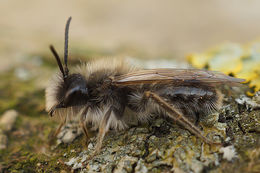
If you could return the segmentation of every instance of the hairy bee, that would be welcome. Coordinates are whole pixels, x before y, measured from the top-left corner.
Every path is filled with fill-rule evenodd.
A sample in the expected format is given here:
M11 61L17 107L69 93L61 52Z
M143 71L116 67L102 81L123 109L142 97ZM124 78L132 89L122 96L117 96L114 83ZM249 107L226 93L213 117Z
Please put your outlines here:
M55 134L56 136L68 118L78 118L83 131L87 139L89 138L89 130L85 124L91 124L92 130L98 130L97 144L95 149L96 153L101 149L102 141L105 135L110 129L121 130L127 129L129 125L128 119L135 118L140 122L145 122L149 120L151 114L155 113L169 117L178 122L192 133L199 137L205 142L211 144L215 143L204 136L202 132L194 123L199 120L202 116L207 116L210 112L218 111L222 103L222 94L218 91L217 86L221 84L235 85L244 81L243 79L234 78L218 72L194 69L153 69L145 70L136 68L128 64L122 60L114 59L108 59L94 60L85 64L81 64L70 73L67 65L68 53L68 31L71 18L69 18L66 25L65 34L65 42L64 65L62 65L61 61L53 46L49 46L56 59L60 70L53 78L46 90L46 109L51 116L54 115L62 117L62 122Z

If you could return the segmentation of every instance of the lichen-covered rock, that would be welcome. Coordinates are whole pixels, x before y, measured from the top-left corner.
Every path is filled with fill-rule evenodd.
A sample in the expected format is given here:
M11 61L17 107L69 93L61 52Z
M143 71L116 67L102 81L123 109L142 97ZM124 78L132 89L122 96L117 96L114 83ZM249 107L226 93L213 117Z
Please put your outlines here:
M65 126L63 126L60 132L57 137L57 142L58 144L63 143L71 143L74 139L75 141L75 138L82 134L81 128L79 128L78 124L80 123L77 121L72 121L68 122Z
M244 95L242 95L238 98L234 100L236 101L239 105L241 105L245 106L247 110L251 110L258 109L260 108L260 91L256 93L254 97L250 98Z
M238 156L237 155L235 148L234 147L234 146L231 145L231 146L224 147L220 148L220 153L223 153L223 159L225 159L229 161L233 161L231 160L233 159Z
M95 136L91 140L88 149L84 149L74 157L68 159L66 163L71 169L78 170L85 172L160 172L204 172L202 171L212 172L219 170L225 171L221 167L231 164L236 164L245 163L244 155L253 148L257 149L260 142L259 129L260 114L258 110L253 110L249 111L246 106L241 106L241 104L232 99L226 99L226 103L219 113L215 113L202 120L200 124L206 136L212 139L222 141L225 146L217 146L205 144L198 138L177 124L168 120L154 118L150 124L131 128L123 132L117 132L111 131L105 138L101 153L90 160L87 159L92 155L95 142ZM241 172L245 169L251 169L246 166L254 167L252 165L245 165L237 167L233 167L233 169ZM259 152L258 155L253 157L259 157Z
M198 125L206 136L211 139L217 141L222 141L223 146L210 146L202 141L180 125L171 120L154 117L150 123L131 127L127 130L118 132L112 131L108 133L104 140L102 149L100 153L94 157L90 159L97 141L94 133L87 146L81 131L77 126L77 122L71 122L64 127L58 137L58 145L48 146L48 137L55 129L58 125L49 118L44 110L44 87L39 84L39 81L43 81L44 75L35 80L31 78L27 81L21 80L14 74L4 74L5 80L0 83L0 110L1 114L9 109L16 109L19 114L11 130L3 133L8 139L8 144L6 149L0 150L0 172L83 172L180 172L260 172L260 137L259 133L260 115L260 109L254 104L259 104L259 92L253 97L247 97L243 88L233 89L223 87L225 92L235 90L235 95L231 96L227 93L224 99L224 104L221 110L217 113L212 114L201 120ZM50 63L43 58L43 66L41 70L42 74L50 74Z

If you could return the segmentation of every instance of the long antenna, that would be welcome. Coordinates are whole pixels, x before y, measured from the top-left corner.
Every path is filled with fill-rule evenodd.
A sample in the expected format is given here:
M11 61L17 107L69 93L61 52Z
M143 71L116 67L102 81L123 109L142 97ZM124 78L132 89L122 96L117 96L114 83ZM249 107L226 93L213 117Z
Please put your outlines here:
M60 58L53 45L50 45L50 49L56 59L58 65L62 74L63 74L63 78L65 78L65 73L61 62Z
M72 18L70 17L69 17L66 24L65 33L65 38L64 53L64 58L65 70L65 74L64 78L68 78L67 77L69 73L69 70L67 65L68 53L68 41L69 35L68 37L69 30L69 26Z

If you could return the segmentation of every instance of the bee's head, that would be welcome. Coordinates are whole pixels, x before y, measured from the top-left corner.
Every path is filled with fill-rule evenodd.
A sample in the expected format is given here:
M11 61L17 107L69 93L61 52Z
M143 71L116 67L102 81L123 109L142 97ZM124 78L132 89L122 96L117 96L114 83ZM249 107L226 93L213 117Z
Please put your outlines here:
M87 83L84 77L80 74L69 74L66 79L60 83L56 89L56 92L54 96L56 100L56 104L52 106L52 108L49 113L50 113L51 116L55 110L55 109L62 108L66 108L75 106L79 106L87 104L88 98L88 92Z
M57 82L51 85L53 85L46 89L46 93L47 109L49 112L51 116L56 109L83 105L87 103L87 98L88 94L87 83L84 77L80 74L69 74L69 70L67 65L68 55L68 37L69 25L71 20L71 16L66 23L65 33L65 37L64 58L64 66L62 65L61 60L58 54L55 49L51 44L50 49L55 57L61 73L62 77L59 76L59 81L55 81Z

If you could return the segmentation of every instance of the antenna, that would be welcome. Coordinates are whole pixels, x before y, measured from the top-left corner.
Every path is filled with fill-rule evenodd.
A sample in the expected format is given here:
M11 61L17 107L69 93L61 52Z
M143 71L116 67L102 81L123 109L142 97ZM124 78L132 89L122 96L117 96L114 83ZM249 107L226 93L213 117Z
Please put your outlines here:
M66 24L65 33L65 37L64 54L64 62L65 68L63 68L63 66L61 62L61 60L58 54L53 45L50 45L50 49L56 59L58 65L63 76L64 82L67 77L68 77L69 71L67 64L68 54L68 41L69 35L68 37L69 32L69 28L70 22L72 18L70 17L69 17Z
M56 59L58 65L62 74L63 74L63 78L65 78L65 75L64 71L60 58L53 45L50 45L50 49Z
M69 35L68 37L69 31L69 26L72 18L70 17L69 17L66 24L65 31L65 37L64 52L64 59L65 69L64 78L68 78L67 77L69 73L69 70L67 65L68 53L68 41Z

